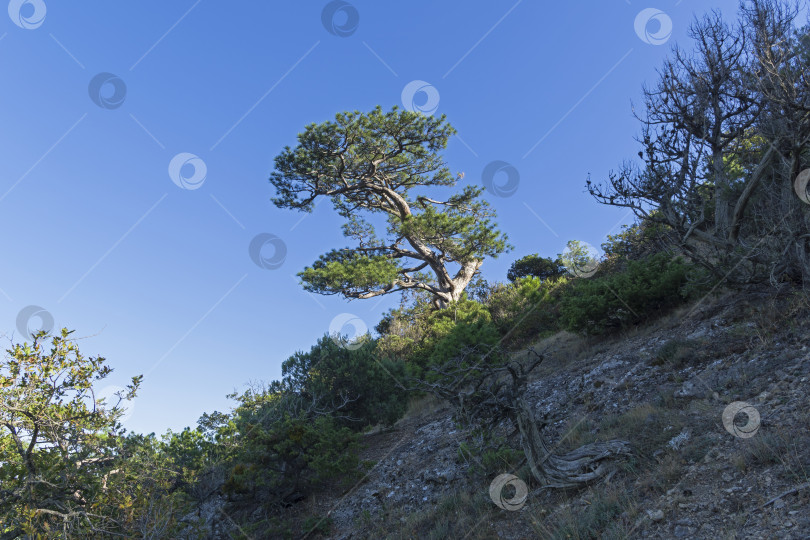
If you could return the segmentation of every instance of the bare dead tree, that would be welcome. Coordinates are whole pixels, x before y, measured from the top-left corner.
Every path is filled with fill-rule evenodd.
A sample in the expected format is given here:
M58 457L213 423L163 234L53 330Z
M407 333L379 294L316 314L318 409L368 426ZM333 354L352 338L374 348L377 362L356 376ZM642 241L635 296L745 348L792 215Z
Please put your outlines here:
M807 35L793 30L797 10L782 0L746 0L741 3L741 24L731 27L715 12L695 20L689 31L695 45L691 54L677 47L659 71L659 82L644 91L645 111L638 117L642 123L642 166L626 162L601 185L588 183L589 192L601 203L632 209L641 222L662 225L675 249L682 251L720 277L735 282L774 280L784 276L810 277L809 243L807 210L792 192L792 182L806 161L810 129L808 111Z
M503 422L508 420L520 435L521 445L533 476L541 486L556 488L576 488L602 480L615 471L615 460L631 454L630 442L619 440L591 443L564 454L555 453L542 434L546 419L538 420L532 407L525 398L529 376L545 358L533 349L528 350L534 357L526 361L508 360L492 362L492 358L508 358L491 350L483 354L480 349L470 348L443 364L432 367L426 380L415 380L415 389L428 392L452 404L456 410L456 418L467 425L475 425L490 431Z
M810 282L810 208L797 197L793 188L794 181L802 169L808 166L808 146L810 139L810 71L810 37L806 29L795 30L795 21L799 12L798 5L774 0L750 0L742 5L742 13L756 61L752 68L752 80L757 92L763 96L765 107L757 125L758 131L778 157L764 178L756 210L756 217L776 231L777 241L773 244L778 257L771 267L770 279L775 282L781 274L806 283Z

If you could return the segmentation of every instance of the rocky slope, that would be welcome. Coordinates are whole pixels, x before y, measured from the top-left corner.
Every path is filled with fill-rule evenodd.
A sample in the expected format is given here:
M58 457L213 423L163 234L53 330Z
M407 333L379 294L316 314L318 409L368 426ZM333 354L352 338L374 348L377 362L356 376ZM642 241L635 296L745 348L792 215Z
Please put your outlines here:
M349 490L322 494L296 506L291 515L324 517L330 532L308 536L340 539L375 538L810 538L810 305L802 295L738 293L690 307L628 333L602 341L561 334L536 345L547 357L527 391L539 417L546 416L545 436L563 451L597 439L622 438L632 442L636 456L621 466L608 482L575 492L550 491L531 484L525 504L517 511L500 510L489 497L490 482L500 473L513 473L528 480L525 470L494 469L475 475L457 449L470 435L454 423L451 409L428 400L389 430L366 435L362 458L373 464L367 474ZM751 417L727 407L743 401Z

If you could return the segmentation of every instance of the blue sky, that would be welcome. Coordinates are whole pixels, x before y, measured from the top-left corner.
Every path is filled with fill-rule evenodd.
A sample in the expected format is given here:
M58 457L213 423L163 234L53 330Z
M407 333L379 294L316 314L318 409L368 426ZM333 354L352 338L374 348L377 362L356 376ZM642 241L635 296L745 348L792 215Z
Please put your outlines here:
M462 184L480 184L486 165L499 160L510 166L493 178L495 187L506 186L508 169L518 181L513 193L486 194L516 250L484 264L482 271L488 281L503 281L511 261L532 252L556 256L571 238L597 245L631 219L620 210L597 205L583 189L588 172L596 181L638 151L631 101L638 103L642 83L654 81L656 68L675 42L689 47L686 30L694 14L715 7L734 18L736 1L663 0L653 5L620 0L582 2L372 2L226 2L187 0L133 2L10 0L8 17L0 17L0 221L5 254L0 260L0 327L4 348L21 338L17 317L29 305L45 310L28 322L32 328L52 316L55 326L75 329L84 354L105 356L115 370L101 388L125 385L132 375L145 374L143 388L124 424L129 430L158 433L194 424L201 413L231 408L225 395L252 381L279 378L281 362L297 350L306 350L345 312L373 327L398 297L348 302L337 297L315 297L303 291L294 275L330 248L347 245L328 201L308 215L275 208L271 203L273 158L309 123L331 120L337 112L385 107L435 108L459 130L444 154L452 171L466 173ZM287 249L285 257L263 250L277 268L261 268L252 261L247 247L258 234L275 235Z

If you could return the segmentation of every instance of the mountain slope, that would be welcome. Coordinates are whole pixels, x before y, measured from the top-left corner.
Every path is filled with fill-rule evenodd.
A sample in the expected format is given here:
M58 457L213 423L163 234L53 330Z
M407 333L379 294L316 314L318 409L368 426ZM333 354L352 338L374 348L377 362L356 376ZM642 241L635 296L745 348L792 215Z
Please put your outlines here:
M346 493L324 494L301 504L296 514L329 517L329 538L587 538L591 537L642 538L805 538L810 536L810 447L808 382L810 363L808 306L802 296L750 292L734 294L684 310L620 336L598 341L561 334L537 344L548 356L526 394L539 416L546 415L545 435L564 451L593 440L623 437L632 442L636 456L621 467L609 482L576 492L549 491L530 484L526 504L517 512L501 510L488 497L489 484L497 474L521 471L493 470L486 475L474 475L457 451L468 433L453 423L452 410L435 403L432 410L411 413L388 431L366 435L363 458L375 463L363 479ZM737 437L724 427L723 412L730 403L745 401L760 414L759 427L750 438ZM735 416L737 425L746 424L745 414Z

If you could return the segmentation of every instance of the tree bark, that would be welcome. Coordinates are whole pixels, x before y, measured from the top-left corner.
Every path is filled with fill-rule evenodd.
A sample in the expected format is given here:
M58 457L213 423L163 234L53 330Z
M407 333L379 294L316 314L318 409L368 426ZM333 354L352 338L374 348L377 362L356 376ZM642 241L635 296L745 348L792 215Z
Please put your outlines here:
M548 449L531 407L521 399L513 420L517 425L521 435L521 442L533 476L542 486L557 488L578 488L599 481L615 471L615 459L632 454L629 442L620 440L590 443L568 453L560 455L555 454Z

